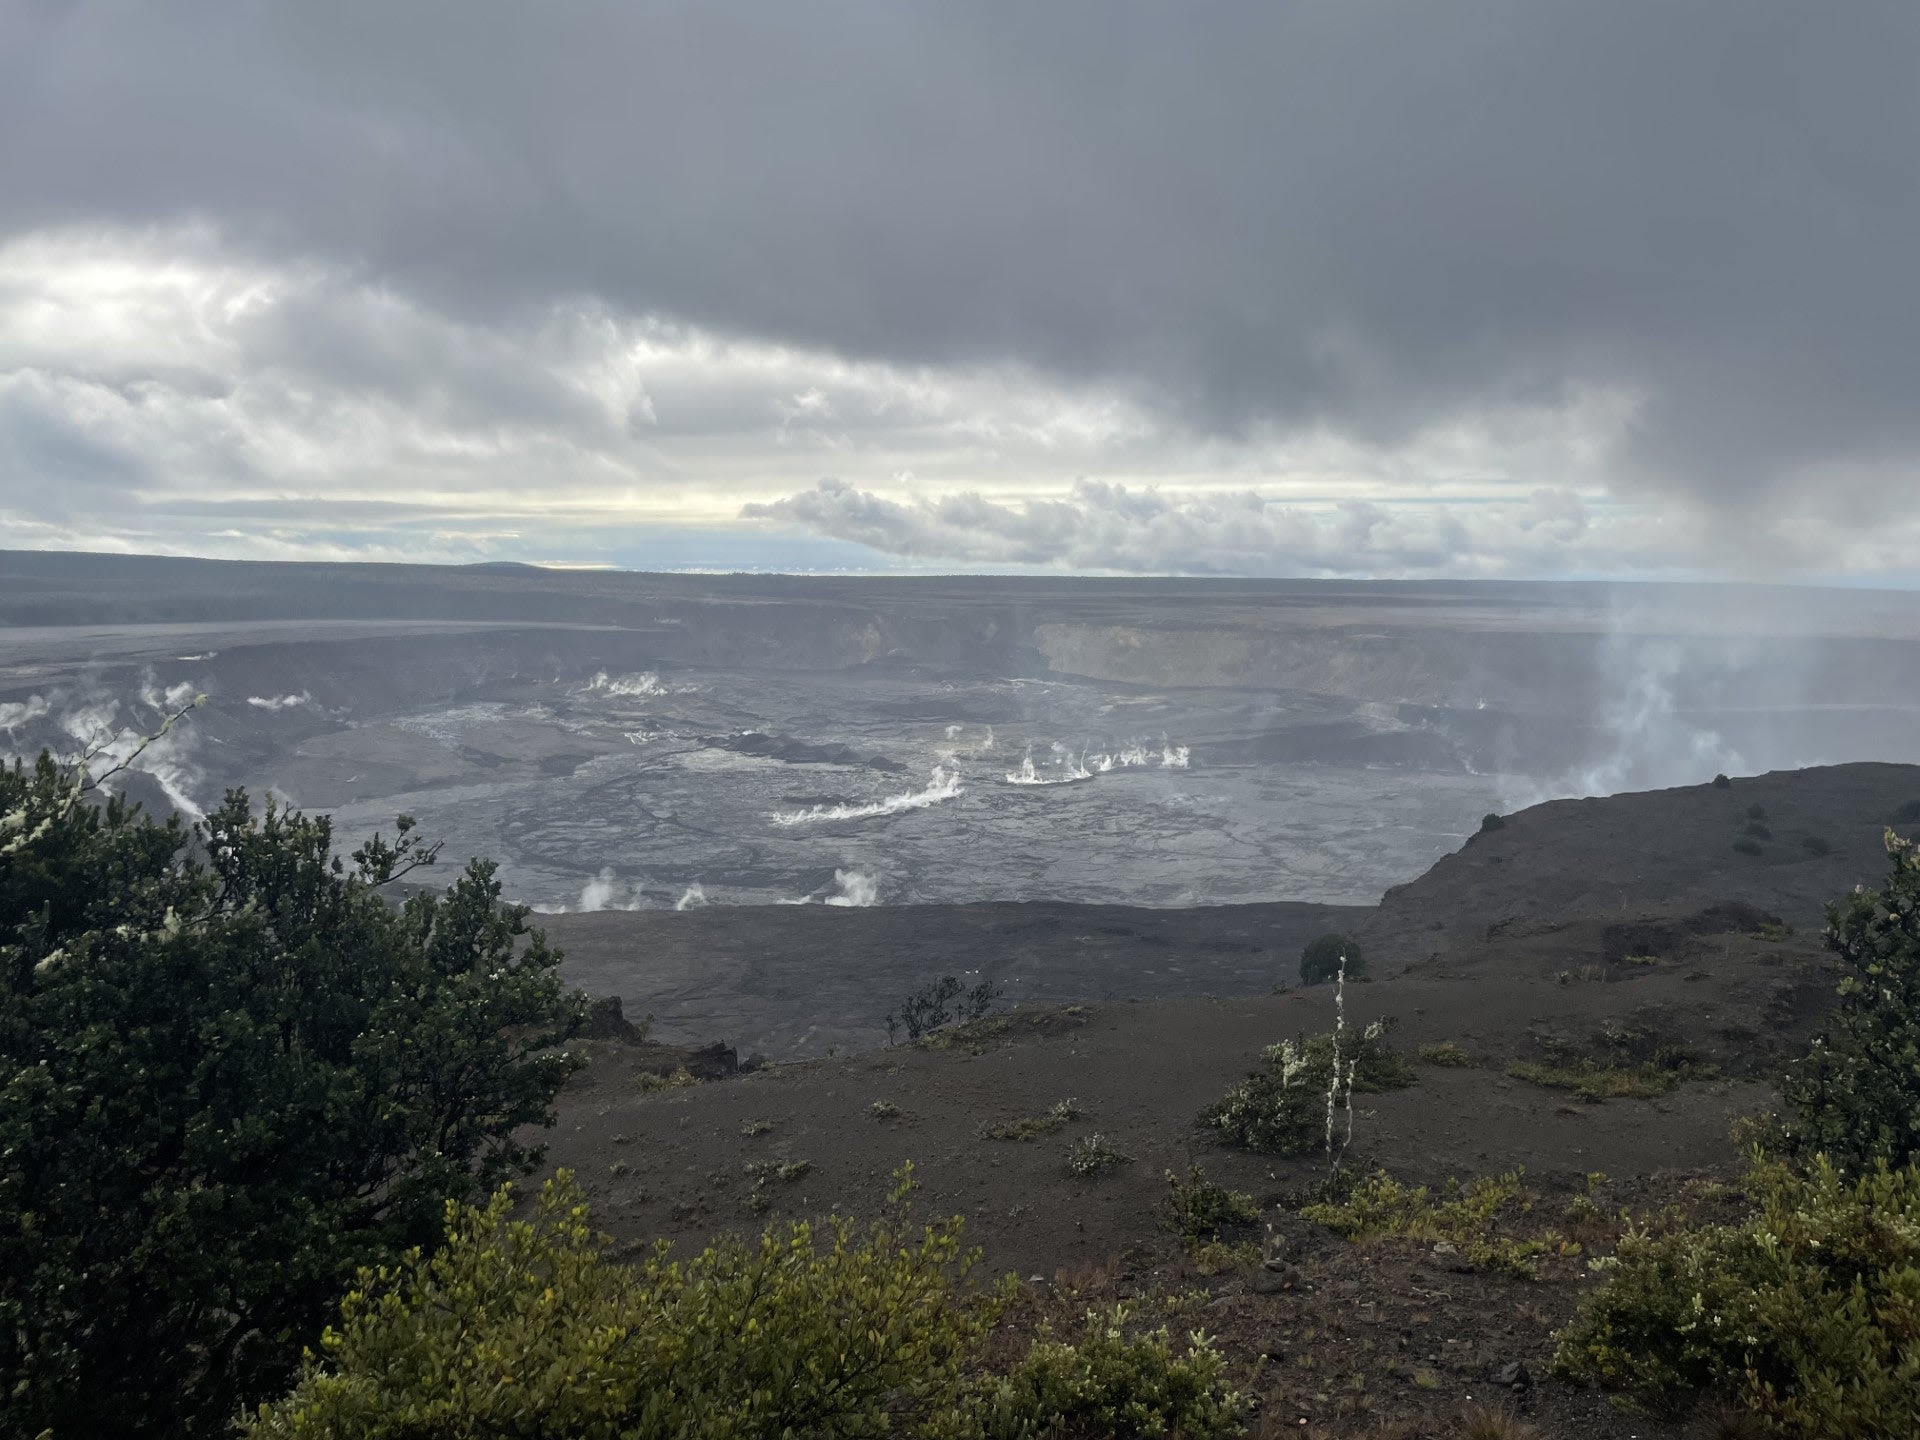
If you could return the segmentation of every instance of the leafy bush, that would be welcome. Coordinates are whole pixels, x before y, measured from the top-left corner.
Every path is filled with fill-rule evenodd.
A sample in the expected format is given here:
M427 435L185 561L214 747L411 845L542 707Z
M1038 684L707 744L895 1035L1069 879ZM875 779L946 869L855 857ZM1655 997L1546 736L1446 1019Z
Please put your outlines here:
M1308 1154L1327 1143L1330 1092L1334 1087L1334 1035L1327 1033L1269 1046L1265 1053L1266 1069L1254 1073L1201 1113L1199 1123L1211 1129L1229 1144L1264 1152L1292 1156ZM1386 1047L1381 1039L1390 1022L1384 1021L1347 1032L1342 1042L1342 1069L1353 1092L1375 1093L1411 1085L1416 1077L1406 1061Z
M1517 1170L1497 1177L1477 1177L1463 1187L1451 1178L1438 1198L1425 1187L1405 1187L1381 1171L1356 1182L1343 1201L1309 1206L1300 1213L1355 1242L1390 1237L1450 1244L1471 1267L1528 1279L1535 1278L1534 1258L1565 1244L1554 1232L1525 1239L1499 1235L1498 1228L1532 1209L1532 1200L1522 1189L1522 1172Z
M364 1273L291 1393L248 1419L249 1440L413 1440L432 1435L474 1440L729 1440L742 1436L921 1437L925 1440L1039 1440L1078 1425L1115 1435L1237 1435L1248 1403L1222 1383L1223 1360L1202 1335L1176 1353L1164 1329L1129 1338L1123 1309L1090 1315L1077 1345L1042 1335L1004 1375L985 1369L985 1346L1006 1292L968 1293L963 1282L976 1257L960 1249L961 1220L915 1228L905 1214L910 1171L896 1190L894 1213L862 1231L840 1216L820 1230L801 1224L769 1228L755 1243L727 1237L682 1264L662 1244L633 1266L615 1261L607 1238L593 1232L579 1190L564 1172L544 1187L531 1218L516 1221L505 1189L484 1209L449 1205L445 1248L431 1258L413 1253L398 1267Z
M986 1016L1000 996L1000 991L987 979L968 989L956 976L946 976L909 995L896 1013L888 1014L885 1022L891 1042L903 1028L910 1042L917 1041L952 1023L970 1023Z
M1480 826L1480 833L1489 833L1505 828L1507 822L1504 817L1496 813L1488 813L1483 816Z
M1888 832L1885 841L1892 868L1884 890L1857 890L1828 910L1828 943L1850 971L1839 985L1840 1003L1810 1053L1793 1067L1785 1087L1787 1099L1800 1113L1789 1133L1802 1148L1822 1150L1844 1168L1862 1169L1878 1158L1896 1166L1920 1161L1920 848Z
M1631 1229L1603 1270L1608 1283L1587 1300L1575 1321L1559 1338L1554 1368L1567 1377L1653 1396L1705 1387L1739 1398L1783 1433L1820 1440L1920 1435L1920 1168L1889 1169L1882 1161L1851 1181L1822 1156L1802 1170L1773 1159L1757 1161L1747 1185L1758 1201L1757 1212L1739 1224L1679 1229L1661 1234Z
M0 770L0 1376L0 1434L147 1436L222 1432L238 1404L282 1387L355 1271L434 1237L446 1199L479 1194L535 1163L523 1127L550 1121L550 1103L574 1061L554 1048L584 1017L584 1004L560 985L556 954L501 895L491 867L476 861L449 890L390 904L382 887L433 856L403 817L397 845L375 838L345 862L335 857L329 821L268 807L258 816L238 791L190 832L175 819L161 826L44 756L33 770Z
M1115 1149L1102 1135L1096 1132L1085 1137L1069 1148L1066 1162L1069 1173L1077 1177L1090 1178L1121 1164L1130 1163L1131 1158Z
M1088 1312L1079 1342L1070 1344L1043 1335L1007 1376L978 1385L946 1434L958 1440L1034 1440L1065 1434L1119 1438L1177 1435L1190 1440L1220 1440L1243 1433L1251 1401L1224 1385L1224 1360L1203 1333L1190 1335L1185 1351L1177 1353L1165 1327L1129 1339L1124 1327L1128 1312L1121 1306L1102 1312Z
M1351 981L1365 975L1365 958L1360 946L1349 937L1336 933L1326 933L1312 940L1303 950L1300 963L1300 978L1303 986L1331 982L1340 975L1344 957L1346 978Z
M1717 773L1713 778L1711 783L1714 788L1726 789L1731 787L1731 779L1724 773Z
M1222 1228L1256 1224L1261 1211L1250 1195L1229 1189L1207 1178L1202 1167L1195 1164L1184 1178L1173 1170L1165 1173L1171 1192L1161 1206L1161 1221L1166 1228L1178 1236L1189 1249L1203 1242L1217 1239Z
M966 1370L994 1318L992 1299L964 1300L955 1289L974 1259L961 1251L959 1220L913 1230L899 1214L860 1233L842 1216L817 1231L805 1224L769 1228L756 1243L725 1237L683 1265L671 1261L664 1244L630 1267L611 1259L608 1239L593 1232L579 1190L564 1173L544 1186L532 1219L512 1221L512 1196L504 1189L483 1209L449 1205L445 1248L430 1258L413 1253L397 1268L365 1272L292 1393L252 1418L249 1436L331 1440L399 1440L426 1435L481 1437L540 1435L596 1440L756 1435L877 1436L951 1412L961 1401Z
M1461 1068L1472 1067L1475 1063L1473 1056L1457 1043L1449 1040L1420 1046L1417 1052L1418 1058L1426 1063L1444 1067Z

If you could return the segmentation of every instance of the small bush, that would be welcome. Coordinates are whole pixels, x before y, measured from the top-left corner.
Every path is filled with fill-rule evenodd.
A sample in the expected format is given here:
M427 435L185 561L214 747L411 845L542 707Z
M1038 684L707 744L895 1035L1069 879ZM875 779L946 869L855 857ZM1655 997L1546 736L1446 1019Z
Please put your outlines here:
M1005 1141L1031 1141L1060 1128L1071 1121L1080 1117L1082 1113L1076 1100L1069 1098L1058 1102L1041 1115L1025 1117L986 1127L981 1132L984 1138Z
M1682 1080L1712 1078L1717 1072L1714 1067L1676 1056L1630 1066L1602 1065L1586 1058L1567 1064L1515 1061L1506 1068L1507 1075L1536 1085L1573 1091L1582 1099L1596 1104L1612 1098L1648 1098L1669 1092Z
M1452 1179L1437 1198L1425 1187L1403 1187L1382 1171L1356 1182L1344 1201L1307 1206L1301 1214L1356 1243L1386 1237L1452 1245L1466 1265L1519 1278L1536 1278L1534 1258L1565 1244L1554 1232L1528 1239L1499 1236L1498 1228L1530 1210L1533 1200L1523 1191L1521 1170L1498 1176L1478 1177L1463 1187Z
M1165 1327L1129 1339L1124 1327L1128 1311L1119 1307L1089 1312L1077 1343L1065 1343L1043 1333L1020 1363L1005 1376L980 1385L970 1395L946 1435L994 1440L1034 1440L1044 1436L1078 1435L1116 1437L1182 1436L1189 1440L1222 1440L1242 1434L1252 1408L1250 1400L1224 1384L1224 1360L1205 1335L1195 1331L1183 1352L1176 1350Z
M544 1188L533 1217L515 1222L505 1188L483 1209L449 1206L445 1248L429 1259L415 1252L398 1269L365 1272L291 1394L252 1417L245 1432L255 1440L407 1440L421 1436L567 1436L571 1440L625 1440L791 1434L830 1437L883 1435L952 1414L967 1398L967 1373L996 1314L993 1299L965 1299L957 1287L974 1260L960 1250L960 1221L913 1230L901 1212L861 1233L845 1218L769 1229L757 1243L726 1237L685 1263L671 1263L663 1245L633 1266L611 1260L608 1240L592 1231L579 1190L564 1173Z
M1178 1236L1190 1250L1204 1242L1217 1240L1222 1228L1256 1224L1261 1211L1250 1195L1230 1189L1206 1178L1203 1168L1195 1164L1184 1177L1173 1171L1165 1172L1171 1192L1161 1205L1161 1224Z
M1270 1046L1265 1053L1266 1068L1251 1075L1200 1114L1199 1123L1216 1132L1226 1143L1253 1150L1289 1156L1306 1155L1326 1144L1328 1095L1333 1085L1333 1035L1328 1033ZM1386 1047L1381 1038L1391 1021L1380 1021L1363 1029L1351 1029L1342 1042L1342 1070L1351 1065L1351 1088L1358 1093L1376 1093L1412 1085L1416 1076L1405 1060Z
M1764 807L1756 803L1749 806L1746 811L1747 818L1754 821L1763 821L1766 817L1767 813Z
M1463 1068L1472 1067L1476 1062L1471 1054L1455 1042L1449 1040L1420 1046L1417 1052L1419 1059L1426 1063L1442 1067Z
M1763 853L1763 847L1760 842L1752 838L1743 837L1734 841L1731 848L1737 852L1745 855L1758 857Z
M1758 1160L1748 1180L1758 1208L1739 1224L1677 1229L1664 1234L1631 1229L1601 1271L1608 1278L1558 1340L1554 1367L1569 1378L1655 1397L1703 1388L1736 1398L1782 1433L1819 1440L1920 1434L1920 1169L1876 1166L1854 1181L1818 1156L1804 1171L1775 1160Z
M1488 833L1505 828L1507 822L1504 817L1496 813L1489 813L1484 815L1480 824L1480 833Z
M643 1071L636 1075L634 1081L635 1087L643 1093L655 1093L693 1086L699 1083L697 1078L682 1064L669 1073Z
M740 1129L741 1136L754 1137L771 1132L775 1127L772 1121L755 1119L742 1122Z
M1300 978L1303 985L1311 985L1330 982L1340 976L1343 957L1345 962L1345 975L1348 980L1360 979L1365 973L1365 959L1362 949L1349 937L1336 933L1326 933L1311 941L1303 950L1300 963Z
M1066 1165L1069 1173L1077 1177L1090 1178L1118 1165L1130 1162L1130 1158L1112 1147L1103 1136L1096 1132L1075 1143L1068 1152Z
M903 1113L900 1107L890 1100L881 1099L873 1102L868 1108L869 1116L876 1119L887 1120L900 1118Z
M1724 773L1718 773L1713 777L1712 784L1713 788L1728 789L1731 785L1731 779Z
M1808 834L1800 837L1800 843L1803 849L1815 856L1824 856L1830 853L1832 848L1830 842L1821 836Z

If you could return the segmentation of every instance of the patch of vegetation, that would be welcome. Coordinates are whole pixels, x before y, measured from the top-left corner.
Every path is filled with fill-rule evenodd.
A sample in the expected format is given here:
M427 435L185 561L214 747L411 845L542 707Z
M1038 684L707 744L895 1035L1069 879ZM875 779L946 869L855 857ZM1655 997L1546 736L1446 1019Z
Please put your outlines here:
M1131 1162L1131 1158L1118 1151L1100 1133L1096 1132L1085 1137L1069 1148L1066 1163L1067 1172L1077 1177L1090 1178L1118 1165Z
M909 1042L917 1042L950 1025L978 1021L987 1015L1002 993L987 979L968 989L957 977L948 975L907 996L897 1012L888 1014L885 1021L890 1043L896 1043L902 1030Z
M1799 844L1810 854L1816 856L1824 856L1829 854L1832 848L1830 842L1823 837L1811 834L1805 834L1800 837Z
M899 1106L890 1100L881 1099L873 1102L868 1108L868 1114L873 1118L883 1120L899 1119L904 1113Z
M1763 823L1757 822L1750 822L1742 828L1745 835L1761 841L1770 841L1773 837L1773 833L1769 827Z
M1306 1155L1329 1144L1329 1096L1335 1086L1334 1061L1335 1035L1326 1033L1267 1047L1264 1069L1254 1073L1201 1113L1198 1121L1227 1143L1252 1150L1288 1156ZM1350 1028L1341 1040L1341 1080L1357 1093L1378 1093L1411 1085L1416 1077L1410 1065L1382 1042L1389 1021L1378 1021L1362 1030ZM1350 1104L1340 1108L1350 1117Z
M1455 1068L1470 1068L1476 1064L1474 1057L1456 1042L1449 1040L1419 1046L1417 1052L1418 1058L1423 1062L1437 1066Z
M395 1264L409 1246L433 1240L448 1200L483 1195L539 1158L522 1138L542 1122L576 1058L561 1046L585 1018L585 1001L560 983L557 958L519 908L502 905L493 867L474 861L449 888L393 902L390 885L437 856L402 816L393 842L379 837L339 858L329 820L251 803L237 790L198 824L157 823L99 787L105 776L43 756L35 766L0 769L0 1278L0 1434L141 1437L222 1431L239 1406L284 1387L359 1267Z
M1557 973L1558 984L1569 985L1576 983L1605 983L1608 973L1604 963L1587 962L1572 970L1563 970Z
M1749 806L1746 811L1747 819L1757 822L1766 820L1767 813L1764 807L1756 803Z
M1159 1208L1162 1226L1180 1238L1190 1251L1203 1242L1217 1241L1223 1229L1256 1224L1261 1212L1251 1195L1230 1189L1207 1178L1202 1167L1194 1164L1184 1177L1170 1170L1165 1173L1171 1191Z
M1731 787L1731 779L1724 773L1717 773L1713 778L1711 783L1714 788L1727 789Z
M1129 1312L1122 1306L1088 1312L1079 1340L1068 1343L1043 1332L1022 1361L1003 1377L980 1384L970 1394L941 1440L1028 1440L1032 1437L1072 1435L1130 1437L1177 1435L1192 1440L1227 1440L1244 1432L1253 1402L1225 1385L1224 1360L1202 1333L1192 1332L1183 1351L1176 1349L1165 1326L1130 1338L1125 1328Z
M643 1071L635 1076L634 1085L643 1093L649 1094L690 1087L700 1082L683 1064L668 1073Z
M1025 1117L982 1128L982 1138L1004 1141L1031 1141L1060 1128L1083 1115L1076 1100L1069 1098L1057 1102L1041 1115Z
M1504 817L1496 813L1489 813L1484 815L1480 824L1480 833L1490 833L1505 828L1507 822Z
M1882 1161L1851 1181L1821 1155L1803 1169L1775 1160L1759 1160L1747 1179L1758 1209L1739 1224L1627 1232L1613 1257L1593 1263L1607 1279L1558 1341L1554 1368L1568 1378L1636 1392L1645 1400L1702 1388L1733 1396L1783 1434L1826 1440L1920 1434L1920 1188L1920 1168L1889 1169Z
M1501 1229L1531 1211L1535 1200L1523 1187L1521 1170L1502 1175L1477 1177L1463 1186L1451 1179L1438 1197L1424 1187L1404 1187L1382 1171L1356 1182L1342 1201L1305 1207L1300 1213L1352 1241L1399 1238L1449 1246L1465 1265L1528 1280L1536 1277L1535 1258L1569 1246L1553 1231L1525 1238L1500 1234Z
M741 1122L740 1135L747 1137L752 1137L771 1132L775 1127L772 1121L755 1119Z
M1572 1091L1582 1099L1596 1104L1614 1098L1648 1098L1669 1092L1683 1080L1713 1078L1718 1072L1713 1068L1676 1054L1635 1064L1601 1063L1585 1057L1566 1063L1514 1061L1506 1067L1507 1075L1539 1086Z
M1301 983L1309 986L1333 981L1341 975L1343 959L1345 979L1352 981L1365 975L1365 956L1360 946L1348 936L1329 932L1309 942L1302 952L1299 971Z
M1745 855L1757 857L1764 853L1764 848L1760 842L1752 838L1743 837L1734 841L1731 848L1737 852Z
M1892 869L1882 890L1858 890L1829 908L1828 942L1848 971L1839 986L1839 1004L1807 1056L1793 1066L1785 1086L1786 1098L1800 1113L1789 1134L1801 1150L1820 1150L1846 1169L1859 1173L1879 1159L1897 1167L1920 1162L1920 847L1889 832L1884 838Z

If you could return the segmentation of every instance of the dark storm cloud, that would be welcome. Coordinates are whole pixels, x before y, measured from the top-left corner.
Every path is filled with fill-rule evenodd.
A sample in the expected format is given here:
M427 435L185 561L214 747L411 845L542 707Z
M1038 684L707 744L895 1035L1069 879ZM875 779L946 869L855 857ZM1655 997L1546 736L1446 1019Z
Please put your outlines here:
M1018 362L1072 381L1114 386L1199 435L1316 425L1384 444L1449 418L1606 388L1637 397L1635 430L1609 477L1623 494L1680 489L1738 509L1823 477L1861 504L1905 499L1920 476L1920 288L1911 254L1920 233L1920 10L1910 3L1483 3L1005 4L663 5L74 5L0 0L0 223L10 235L50 226L207 223L250 254L313 257L463 316L513 316L566 296L893 363ZM405 354L360 354L314 330L339 365L405 366Z

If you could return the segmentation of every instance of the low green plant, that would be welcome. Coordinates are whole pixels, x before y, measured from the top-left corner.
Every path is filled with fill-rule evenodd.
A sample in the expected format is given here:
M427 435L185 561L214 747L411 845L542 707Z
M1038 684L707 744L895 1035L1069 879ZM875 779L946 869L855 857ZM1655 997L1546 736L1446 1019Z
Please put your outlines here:
M413 1251L400 1266L364 1272L290 1395L251 1416L245 1432L256 1440L408 1440L422 1436L566 1436L570 1440L634 1440L751 1435L878 1436L942 1421L966 1399L968 1372L996 1316L995 1297L965 1297L958 1288L976 1258L962 1251L960 1220L916 1228L902 1210L910 1177L895 1191L895 1213L861 1232L847 1218L770 1228L755 1242L725 1237L687 1262L674 1262L663 1244L632 1265L614 1262L608 1239L593 1232L581 1193L564 1172L544 1187L532 1217L514 1221L512 1194L503 1188L485 1208L449 1206L445 1247L430 1257Z
M1062 1127L1082 1114L1076 1100L1069 1098L1057 1102L1041 1115L1024 1117L984 1127L981 1133L984 1138L1003 1141L1031 1141Z
M1264 1066L1203 1111L1198 1121L1230 1145L1293 1157L1333 1146L1329 1099L1337 1080L1334 1072L1335 1035L1326 1033L1267 1047ZM1342 1042L1340 1084L1357 1093L1376 1093L1411 1085L1415 1078L1411 1066L1382 1042L1389 1021L1378 1021L1360 1030L1349 1030ZM1351 1103L1341 1106L1336 1095L1334 1108L1351 1117Z
M1476 1063L1472 1055L1457 1043L1449 1040L1420 1046L1417 1052L1418 1058L1425 1063L1443 1067L1468 1068Z
M1451 1178L1437 1197L1426 1187L1406 1187L1381 1171L1355 1182L1343 1200L1308 1206L1300 1213L1356 1243L1386 1237L1452 1245L1463 1262L1475 1268L1527 1279L1536 1278L1535 1257L1566 1247L1564 1239L1552 1231L1526 1238L1500 1234L1500 1228L1531 1211L1534 1201L1522 1186L1523 1172L1517 1170L1498 1176L1476 1177L1464 1186Z
M754 1137L771 1132L775 1127L773 1122L762 1119L753 1119L741 1122L740 1131L741 1135L747 1137Z
M1480 833L1489 833L1505 828L1507 822L1504 817L1496 813L1489 813L1483 816L1480 826Z
M1069 1147L1066 1164L1068 1172L1076 1177L1090 1178L1118 1165L1130 1162L1130 1158L1117 1150L1096 1131Z
M887 1015L885 1022L891 1044L903 1029L909 1042L916 1042L949 1025L975 1022L986 1016L1000 996L1000 990L988 979L968 989L957 977L948 975L908 995L897 1012Z
M1678 1057L1631 1064L1600 1064L1587 1057L1568 1063L1514 1061L1505 1069L1508 1076L1547 1088L1569 1090L1588 1102L1597 1103L1616 1098L1648 1098L1667 1093L1683 1080L1711 1078L1718 1073L1713 1066Z
M881 1099L873 1102L868 1108L868 1113L872 1118L886 1120L899 1118L903 1113L900 1107L890 1100Z
M1160 1220L1163 1227L1177 1235L1190 1250L1204 1242L1217 1241L1223 1228L1256 1224L1261 1211L1252 1196L1223 1186L1207 1178L1202 1167L1194 1164L1184 1176L1170 1169L1166 1174L1170 1193L1160 1205Z
M1165 1326L1130 1337L1125 1326L1130 1312L1120 1306L1088 1312L1078 1341L1066 1343L1043 1331L1023 1360L1003 1376L985 1380L968 1395L942 1440L1037 1440L1053 1436L1141 1437L1177 1435L1189 1440L1224 1440L1242 1434L1252 1409L1250 1398L1225 1384L1225 1360L1203 1332L1192 1332L1184 1349L1177 1349Z
M636 1075L634 1084L641 1092L649 1094L689 1087L699 1083L697 1078L682 1064L667 1074L645 1070Z
M1920 1435L1920 1168L1890 1169L1883 1160L1853 1179L1821 1155L1803 1167L1756 1155L1746 1186L1757 1208L1738 1224L1675 1228L1665 1232L1629 1228L1613 1257L1591 1263L1606 1279L1559 1338L1553 1367L1566 1378L1638 1393L1643 1402L1704 1388L1733 1398L1762 1417L1775 1433L1819 1440Z

